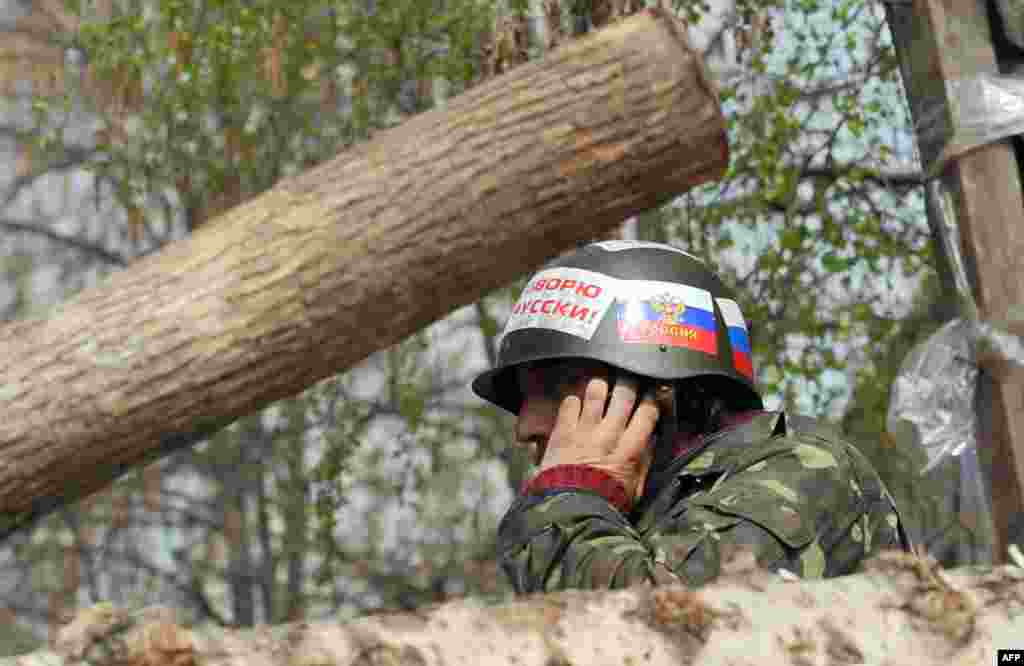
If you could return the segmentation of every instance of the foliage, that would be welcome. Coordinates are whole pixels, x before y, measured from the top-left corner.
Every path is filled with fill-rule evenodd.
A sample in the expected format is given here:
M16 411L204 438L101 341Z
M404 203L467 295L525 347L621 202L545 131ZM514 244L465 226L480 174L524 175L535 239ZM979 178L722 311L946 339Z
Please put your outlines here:
M240 3L175 0L164 2L115 2L110 16L96 15L88 2L70 3L82 20L78 32L65 36L67 45L81 52L87 64L68 80L81 82L71 90L98 116L97 150L84 166L112 184L132 226L150 225L158 209L169 216L178 202L186 212L189 229L270 187L274 182L337 153L339 149L434 103L430 83L441 77L459 91L472 76L474 38L489 18L488 5L481 0L412 1L342 3L320 0ZM56 161L67 144L58 125L39 135L40 154ZM57 100L37 99L36 108L44 114L58 107ZM108 81L104 88L80 85L87 80Z
M721 88L730 130L731 162L727 177L688 195L668 212L668 230L672 236L716 265L740 288L743 310L754 325L755 359L762 390L783 405L835 419L843 412L842 425L877 467L921 541L951 565L971 551L955 551L956 543L978 541L977 525L961 525L955 513L956 469L947 465L922 479L922 452L905 449L884 427L890 388L905 354L948 318L950 285L939 283L942 272L923 221L921 177L915 158L898 149L898 136L910 128L898 81L894 52L879 4L857 0L834 3L800 0L784 3L774 43L793 47L750 51L744 68ZM846 402L836 384L844 374L852 389ZM913 302L899 296L917 291Z
M850 1L834 5L812 2L786 2L781 12L768 12L781 26L761 29L778 44L796 47L749 50L742 73L721 87L731 138L731 162L726 178L683 197L669 225L672 236L716 265L742 291L744 313L755 323L755 349L761 384L767 393L783 400L797 386L801 393L819 395L819 404L802 402L804 410L835 415L837 395L830 395L825 380L867 361L863 339L894 306L885 298L901 283L909 290L931 260L916 188L920 180L906 155L895 155L890 143L893 123L906 120L896 83L893 52L878 4Z

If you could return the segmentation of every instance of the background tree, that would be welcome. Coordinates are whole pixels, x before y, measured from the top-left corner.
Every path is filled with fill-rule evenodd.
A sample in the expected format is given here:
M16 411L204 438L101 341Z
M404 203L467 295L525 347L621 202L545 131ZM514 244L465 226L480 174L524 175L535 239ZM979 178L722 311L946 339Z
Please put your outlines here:
M4 274L0 286L3 320L39 313L69 294L95 282L106 269L128 263L120 254L107 248L117 243L116 228L107 222L118 213L107 201L89 199L82 186L83 174L77 170L89 153L72 132L62 159L44 164L36 157L34 124L39 110L33 103L63 91L64 49L52 37L74 29L74 21L59 2L28 3L8 1L0 3L0 159L8 168L0 169L0 258ZM27 531L6 542L0 554L0 584L6 593L0 606L0 650L23 650L29 645L30 627L45 627L49 608L58 608L61 595L81 572L68 527L60 538L49 538L43 529ZM74 511L54 518L53 525L74 525ZM46 560L33 570L26 559L44 554ZM48 573L60 583L39 588ZM63 576L65 563L69 576Z
M56 97L37 90L34 147L42 171L73 147L74 124L60 122L68 105L82 104L97 127L87 169L98 177L97 199L110 198L124 211L125 239L144 255L159 223L195 228L220 209L269 187L274 181L433 103L432 84L444 73L449 86L465 86L464 51L473 45L463 34L485 15L472 3L453 2L447 18L416 2L341 13L327 3L210 8L200 3L149 3L138 16L136 3L110 4L109 13L90 17L62 37L64 50L73 54L71 84ZM314 507L327 507L322 515L333 520L342 497L337 478L346 465L345 447L352 448L370 420L413 421L414 431L445 427L445 419L423 419L416 381L425 365L410 370L406 350L397 348L363 369L370 379L382 370L392 373L385 394L350 400L343 382L325 382L320 389L239 422L206 445L164 461L70 511L68 525L51 519L13 559L11 580L23 580L25 569L36 569L35 584L21 589L19 617L53 621L77 603L134 596L167 598L195 610L197 618L241 625L301 616L314 601L321 612L344 606L357 610L397 595L415 602L418 584L386 590L398 567L401 579L411 578L407 554L385 556L375 539L343 553L331 539L316 539ZM343 584L315 586L311 574L321 569L326 582L339 562L373 573L369 591L345 591ZM87 90L90 77L112 80L120 99L110 101ZM367 508L377 527L387 522L379 507ZM313 548L320 541L333 546L321 556ZM43 591L52 599L49 609L37 602ZM421 340L411 340L409 350L422 350ZM224 32L224 24L246 28ZM256 136L272 140L254 145Z
M40 630L72 607L98 601L168 603L188 609L195 620L245 625L341 612L355 614L381 608L410 608L459 594L505 595L509 591L493 560L496 521L531 467L511 441L511 418L474 399L466 388L473 374L496 361L497 335L532 266L522 278L340 376L237 422L209 441L152 465L6 543L5 598L21 620ZM288 175L456 94L478 79L542 54L553 44L614 19L620 3L463 0L395 0L222 3L181 1L74 3L46 37L62 56L60 87L34 87L16 141L31 153L31 173L16 184L36 183L49 196L48 175L63 168L83 179L75 194L90 194L93 207L78 206L82 219L95 215L107 236L78 229L70 242L92 242L99 275L196 228ZM865 440L865 449L895 487L918 488L910 468L881 446L883 391L868 388L889 385L903 340L920 326L908 315L912 292L932 271L933 258L893 55L881 7L868 0L674 3L717 74L729 122L733 160L726 178L638 218L636 236L676 244L707 259L739 289L744 313L754 322L756 367L770 406L785 404L839 421ZM55 260L49 245L23 266L32 275ZM39 236L50 228L33 218Z

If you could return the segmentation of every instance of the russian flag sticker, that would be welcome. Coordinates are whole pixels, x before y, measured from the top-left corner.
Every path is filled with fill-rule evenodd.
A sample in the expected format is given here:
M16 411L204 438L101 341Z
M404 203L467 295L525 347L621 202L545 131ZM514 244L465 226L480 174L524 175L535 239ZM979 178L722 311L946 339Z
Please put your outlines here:
M616 309L618 330L623 343L645 343L693 349L713 355L717 355L716 325L711 294L707 291L684 285L657 281L621 280L616 298Z
M733 353L734 367L742 374L753 380L752 354L749 336L743 316L739 306L734 300L722 298L715 298L721 311L728 330L728 334Z

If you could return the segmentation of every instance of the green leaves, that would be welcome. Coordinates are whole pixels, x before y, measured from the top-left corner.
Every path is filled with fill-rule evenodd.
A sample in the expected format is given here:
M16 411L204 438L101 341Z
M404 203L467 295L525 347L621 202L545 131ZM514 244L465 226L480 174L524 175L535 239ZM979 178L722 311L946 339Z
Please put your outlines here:
M488 339L496 337L500 331L500 325L497 319L491 315L490 311L486 304L485 300L481 300L477 306L478 321L482 335Z
M368 14L359 3L338 3L328 0L296 0L292 2L143 2L143 11L117 11L109 21L97 21L84 11L76 42L87 54L92 81L87 99L106 124L104 153L85 166L115 181L133 181L131 205L163 197L168 189L177 191L192 226L268 188L284 174L296 172L337 153L345 144L367 137L375 128L394 124L396 116L432 106L429 86L416 83L414 100L403 98L403 84L444 75L464 85L476 36L491 14L489 0L450 0L446 12L438 12L432 4L408 0L378 0L376 13ZM266 120L258 132L245 129L254 112Z
M835 273L847 270L848 266L847 260L840 257L833 252L828 252L822 256L822 264L826 271Z
M754 266L737 271L743 297L766 307L752 309L747 316L756 322L755 349L766 391L778 399L795 385L816 392L823 410L832 398L821 376L828 368L845 372L872 352L856 341L878 319L871 310L852 306L875 301L892 288L885 282L890 266L915 267L909 274L916 278L926 261L927 248L914 240L924 227L923 216L913 217L900 189L890 194L873 174L898 160L891 146L894 126L911 132L895 81L884 70L892 55L889 40L874 38L887 27L875 20L865 0L841 0L832 4L811 0L790 0L779 18L776 39L759 54L750 54L751 68L724 90L731 154L730 167L723 182L697 190L698 205L687 209L687 219L676 241L710 248L712 261L722 265L733 257L727 251L737 228L746 231L745 244L753 247ZM844 326L838 314L849 312ZM764 9L753 9L749 16L758 16Z
M866 126L864 119L859 115L851 115L848 120L847 125L848 128L855 138L859 139L863 137Z
M673 0L673 9L683 18L688 22L692 24L698 23L703 15L710 11L711 7L709 3L705 0Z
M795 251L799 251L803 243L804 233L802 228L785 229L780 238L780 246L784 249Z
M426 406L427 401L424 393L424 389L413 384L399 384L397 400L398 408L405 419L411 432L416 432L420 427Z

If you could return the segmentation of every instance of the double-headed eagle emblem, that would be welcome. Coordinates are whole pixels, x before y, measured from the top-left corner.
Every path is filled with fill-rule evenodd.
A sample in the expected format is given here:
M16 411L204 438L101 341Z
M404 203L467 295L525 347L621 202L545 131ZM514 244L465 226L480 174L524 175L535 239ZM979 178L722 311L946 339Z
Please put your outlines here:
M664 323L678 323L686 308L685 304L681 300L674 298L669 293L662 293L650 299L649 304L652 309L660 315Z

